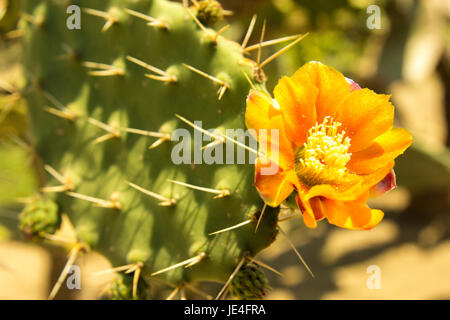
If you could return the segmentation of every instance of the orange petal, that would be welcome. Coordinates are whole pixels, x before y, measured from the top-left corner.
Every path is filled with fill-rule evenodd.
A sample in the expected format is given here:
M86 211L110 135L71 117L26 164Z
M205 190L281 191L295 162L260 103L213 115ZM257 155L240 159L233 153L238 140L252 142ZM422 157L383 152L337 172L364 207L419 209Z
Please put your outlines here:
M258 141L263 152L276 163L285 169L294 165L294 152L290 141L287 137L284 123L281 112L275 108L273 99L265 92L258 90L251 90L247 99L246 120L246 124L250 132Z
M325 117L334 115L336 108L339 104L350 92L349 85L344 77L341 73L334 69L319 62L308 62L297 71L291 78L297 83L302 83L305 81L309 82L317 88L318 92L315 107L316 105L317 122L321 123Z
M260 133L260 140L259 138L260 148L266 153L269 158L280 166L284 170L286 170L294 167L295 155L293 147L291 142L288 138L285 128L285 123L283 119L282 115L278 115L271 118L269 122L269 126L271 129L266 131L267 142L264 142L264 139ZM277 131L273 131L274 128Z
M303 220L306 226L310 228L316 228L317 226L317 222L313 211L309 202L310 201L304 201L303 199L302 192L301 193L300 191L296 197L296 202L302 213Z
M337 186L324 184L322 185L316 185L310 188L305 195L304 200L307 201L315 197L321 196L332 200L343 201L352 201L359 197L385 178L387 174L391 171L394 165L393 160L392 162L368 175L363 175L359 176L353 175L352 178L358 180Z
M381 210L375 209L371 209L371 218L370 220L364 227L365 230L370 230L381 222L384 216L384 212Z
M323 201L326 215L329 222L330 223L343 228L357 230L367 230L372 228L378 224L382 220L384 213L380 210L375 210L371 209L366 205L365 201L367 198L367 194L354 201L345 202L327 199Z
M261 197L267 205L272 207L276 207L283 201L293 192L294 188L292 181L292 174L289 172L285 172L278 168L278 172L275 174L269 174L271 175L264 174L264 169L268 170L271 165L273 165L273 162L268 163L263 160L265 159L257 158L255 166L255 185Z
M247 106L246 110L245 117L246 124L248 129L253 129L257 132L261 129L270 129L270 118L280 113L280 111L275 108L273 99L270 96L270 95L263 91L252 89L247 98Z
M390 130L383 134L377 137L369 147L359 152L353 153L347 167L351 171L360 174L367 174L385 165L401 154L410 146L413 141L411 134L407 130L400 128L396 128Z
M394 115L394 107L389 101L390 96L381 94L377 94L368 89L362 89L351 92L342 102L337 108L335 120L342 123L342 129L346 131L346 136L350 137L351 141L350 152L357 152L369 146L375 138L384 133L392 127Z
M315 102L318 94L318 89L310 83L310 82L300 78L293 78L283 77L278 83L274 90L274 96L279 105L284 117L286 124L286 129L289 139L298 146L301 146L306 140L309 129L315 124L316 120Z

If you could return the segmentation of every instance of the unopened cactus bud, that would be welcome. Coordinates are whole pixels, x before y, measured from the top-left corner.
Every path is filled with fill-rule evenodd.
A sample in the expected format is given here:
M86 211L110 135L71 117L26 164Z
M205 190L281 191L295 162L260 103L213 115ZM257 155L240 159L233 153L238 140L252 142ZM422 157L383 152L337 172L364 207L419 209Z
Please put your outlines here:
M58 213L58 207L56 203L50 200L39 199L34 201L26 206L20 215L20 229L23 233L24 237L29 240L33 239L34 240L38 239L42 233L53 234L57 230L60 224L60 217Z
M138 283L136 292L136 296L133 296L133 274L127 274L119 273L109 286L109 287L105 295L112 300L144 300L148 298L148 286L146 282L141 277Z
M223 20L224 15L224 11L221 5L218 1L212 0L204 0L198 2L197 14L197 18L204 24L208 26L214 25L217 22Z
M234 297L238 299L245 300L260 300L264 298L269 290L268 281L264 273L258 266L253 263L249 263L242 267L236 275L232 282L230 286L230 294Z

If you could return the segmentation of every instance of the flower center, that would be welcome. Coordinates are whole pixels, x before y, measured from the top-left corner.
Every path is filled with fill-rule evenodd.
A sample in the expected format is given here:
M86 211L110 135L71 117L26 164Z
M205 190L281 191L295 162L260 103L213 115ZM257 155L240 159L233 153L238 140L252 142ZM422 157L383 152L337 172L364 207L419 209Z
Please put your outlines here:
M348 151L350 144L350 138L345 136L345 130L338 133L338 129L342 124L334 121L332 117L325 117L321 124L318 123L309 130L307 139L304 145L296 151L296 163L295 167L298 178L304 183L309 186L320 184L333 184L342 179L347 172L346 165L350 159L351 155Z

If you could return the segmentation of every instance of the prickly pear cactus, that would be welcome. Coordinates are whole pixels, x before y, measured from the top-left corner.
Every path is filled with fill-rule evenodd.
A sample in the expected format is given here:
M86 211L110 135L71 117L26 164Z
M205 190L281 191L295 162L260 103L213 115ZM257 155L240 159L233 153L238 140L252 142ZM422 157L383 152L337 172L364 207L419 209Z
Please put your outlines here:
M267 207L258 229L254 231L263 203L253 185L253 164L213 164L199 163L193 155L203 152L215 155L223 150L223 161L237 155L239 147L234 145L234 154L220 140L204 149L188 141L184 146L193 146L183 156L193 160L191 164L175 164L171 156L182 141L175 141L173 133L176 129L187 129L192 136L200 133L186 122L202 121L204 129L214 128L216 133L205 138L216 138L227 129L245 129L244 118L245 100L250 88L244 72L252 81L256 63L243 57L241 46L210 30L199 26L194 9L190 11L178 3L161 0L96 0L64 1L23 1L23 10L27 17L19 23L23 33L24 68L27 84L24 90L30 113L35 148L40 160L44 196L54 200L74 225L79 241L108 258L114 267L139 263L141 276L148 279L157 277L176 285L202 280L225 282L246 254L253 256L271 244L276 236L277 210ZM68 5L77 5L82 9L80 29L66 28ZM214 235L209 233L246 221L250 222L240 228ZM166 272L158 272L184 261L190 262ZM198 70L213 77L206 78ZM194 189L193 185L208 189ZM212 143L206 140L202 146Z

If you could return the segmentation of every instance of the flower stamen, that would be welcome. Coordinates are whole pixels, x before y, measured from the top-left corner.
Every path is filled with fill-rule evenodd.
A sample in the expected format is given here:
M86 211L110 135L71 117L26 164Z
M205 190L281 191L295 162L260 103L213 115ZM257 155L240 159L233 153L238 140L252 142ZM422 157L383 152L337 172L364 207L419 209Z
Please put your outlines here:
M309 186L320 184L333 184L343 179L347 172L346 165L352 156L348 151L351 142L350 138L345 136L345 131L341 130L338 134L339 128L342 124L334 121L332 117L325 117L322 123L318 123L309 130L307 139L303 147L299 148L296 153L296 169L297 175L302 182Z

